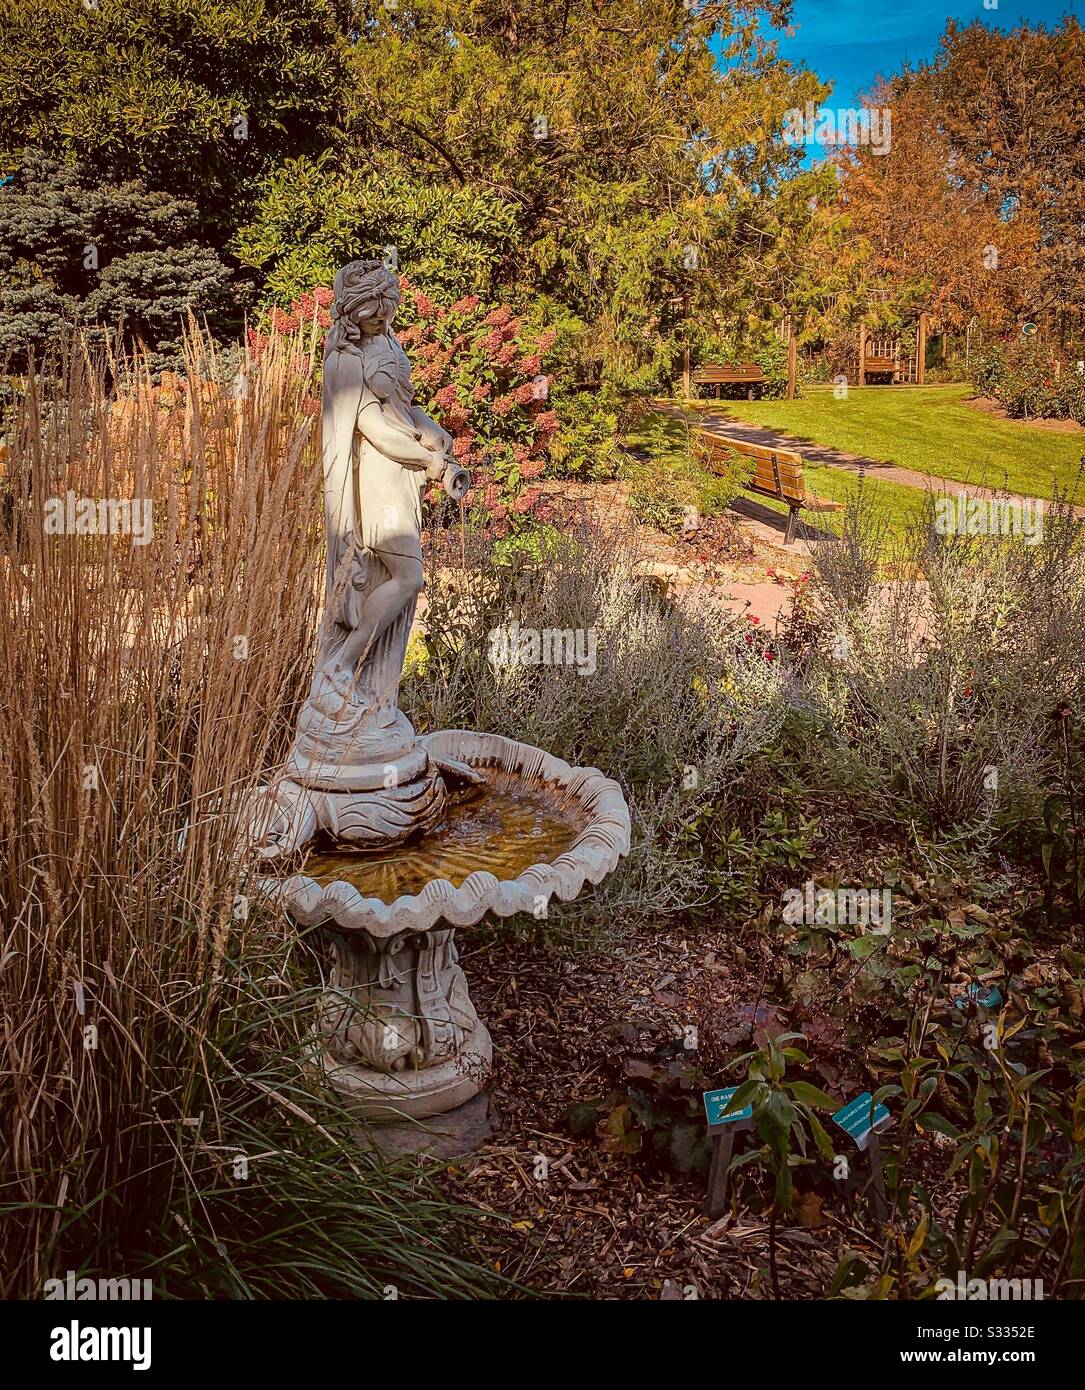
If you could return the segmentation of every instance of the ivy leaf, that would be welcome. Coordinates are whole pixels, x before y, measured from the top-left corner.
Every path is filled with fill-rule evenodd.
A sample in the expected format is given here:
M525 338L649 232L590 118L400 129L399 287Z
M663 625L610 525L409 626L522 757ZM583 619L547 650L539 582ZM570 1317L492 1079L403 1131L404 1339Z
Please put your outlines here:
M632 1155L640 1151L642 1144L642 1134L634 1128L635 1123L633 1115L628 1105L623 1104L615 1107L604 1120L599 1123L597 1133L603 1141L603 1148L607 1153Z

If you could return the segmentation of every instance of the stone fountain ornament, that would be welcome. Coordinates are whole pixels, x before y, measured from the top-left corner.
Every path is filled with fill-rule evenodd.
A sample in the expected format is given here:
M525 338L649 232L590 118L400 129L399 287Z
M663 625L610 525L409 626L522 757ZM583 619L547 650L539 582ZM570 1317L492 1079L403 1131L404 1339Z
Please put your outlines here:
M610 872L629 848L630 821L620 787L595 769L573 767L537 748L496 735L454 730L419 736L396 702L422 577L421 507L426 482L438 482L454 500L465 496L471 479L452 457L452 438L414 403L409 362L391 327L401 298L397 278L381 260L358 260L339 271L324 352L322 444L327 553L325 605L311 690L300 712L290 757L269 784L258 789L245 817L260 860L285 867L305 853L302 871L284 878L264 876L259 885L299 926L326 929L332 946L332 969L317 1020L318 1047L331 1085L368 1123L398 1124L478 1111L492 1063L492 1042L471 1001L456 950L455 928L476 925L486 913L543 915L552 896L567 902Z

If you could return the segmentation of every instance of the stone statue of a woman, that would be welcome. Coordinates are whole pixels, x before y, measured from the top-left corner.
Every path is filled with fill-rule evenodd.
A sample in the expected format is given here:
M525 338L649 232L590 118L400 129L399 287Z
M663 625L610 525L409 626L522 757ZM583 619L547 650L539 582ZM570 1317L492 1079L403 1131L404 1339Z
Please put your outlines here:
M280 782L266 794L275 807L262 827L263 854L272 858L297 849L321 826L339 840L375 848L397 844L440 820L446 802L441 772L396 702L410 628L423 580L421 544L421 496L427 480L442 480L450 496L461 497L469 485L468 475L451 460L451 437L414 403L409 363L391 328L400 297L397 277L379 260L358 260L344 267L335 278L332 323L324 344L322 442L327 549L326 603L311 692L300 714L294 746ZM443 770L475 782L478 775L458 765Z

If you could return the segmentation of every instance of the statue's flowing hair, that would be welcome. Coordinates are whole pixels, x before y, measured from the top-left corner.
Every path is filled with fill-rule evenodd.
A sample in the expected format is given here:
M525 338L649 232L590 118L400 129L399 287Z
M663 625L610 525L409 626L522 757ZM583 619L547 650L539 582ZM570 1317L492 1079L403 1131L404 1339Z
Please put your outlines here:
M401 301L398 279L379 259L361 259L350 263L339 271L334 282L334 302L331 310L332 324L326 342L326 351L349 350L361 341L361 323L369 319L385 317L394 313Z

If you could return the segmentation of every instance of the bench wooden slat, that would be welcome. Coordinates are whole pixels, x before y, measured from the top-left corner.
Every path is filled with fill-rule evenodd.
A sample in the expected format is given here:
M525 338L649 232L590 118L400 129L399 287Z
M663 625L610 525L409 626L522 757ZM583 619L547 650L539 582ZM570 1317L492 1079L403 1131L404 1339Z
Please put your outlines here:
M756 363L745 362L734 364L704 364L694 369L693 379L696 384L719 384L765 382L767 378Z
M843 503L819 499L807 493L801 455L796 451L772 448L700 429L696 435L709 454L709 466L713 467L715 454L728 456L732 451L753 460L755 466L753 475L745 484L747 489L788 502L789 517L784 544L789 544L794 534L795 522L800 508L824 511L842 510ZM714 471L723 472L722 466Z

